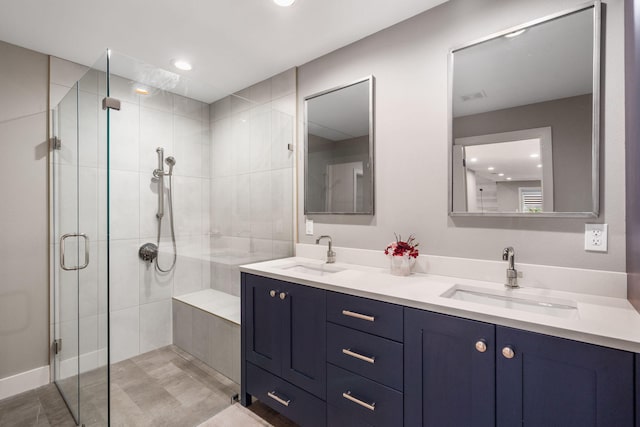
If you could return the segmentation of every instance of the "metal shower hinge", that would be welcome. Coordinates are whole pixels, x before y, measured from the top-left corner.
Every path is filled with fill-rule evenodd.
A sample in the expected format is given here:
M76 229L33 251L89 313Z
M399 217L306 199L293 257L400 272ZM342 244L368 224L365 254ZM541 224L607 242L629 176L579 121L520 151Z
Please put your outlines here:
M103 110L106 110L107 108L119 111L121 107L121 102L119 99L108 97L107 97L102 100L102 106Z
M62 346L62 340L60 337L59 339L55 339L53 342L53 348L54 354L58 354L61 352Z
M61 148L61 139L57 137L53 137L49 139L50 150L60 150Z

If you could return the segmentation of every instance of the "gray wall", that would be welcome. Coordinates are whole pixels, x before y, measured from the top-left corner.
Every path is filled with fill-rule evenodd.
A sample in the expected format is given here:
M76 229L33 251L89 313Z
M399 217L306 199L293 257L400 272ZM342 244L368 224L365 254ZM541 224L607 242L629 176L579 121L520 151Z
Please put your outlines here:
M445 4L301 66L299 70L299 117L303 117L301 108L305 96L372 74L376 77L375 96L376 216L313 216L316 235L331 234L336 246L382 250L396 232L406 236L413 232L421 243L421 251L428 254L498 260L505 245L514 245L520 262L625 272L624 128L624 20L622 0L607 1L606 51L603 102L603 152L601 215L599 220L531 218L450 218L447 214L448 137L447 114L447 57L451 48L513 26L582 4L581 0L502 1L498 0L451 0ZM586 253L583 248L584 223L601 221L609 224L609 253ZM298 206L299 241L313 244L313 237L304 235L303 208ZM303 201L303 181L299 173L299 204ZM301 122L299 140L303 142Z
M47 154L46 137L48 70L48 57L42 54L0 42L0 146L5 160L0 168L0 197L1 202L0 215L0 340L2 346L0 353L0 379L49 364L47 339L48 335L47 204Z
M640 312L640 171L638 167L640 163L640 123L638 119L640 113L640 5L632 0L625 0L626 19L625 26L627 31L626 36L626 92L627 96L626 101L626 130L627 142L626 146L627 224L627 261L628 283L628 297Z
M591 171L592 95L577 96L456 118L453 127L454 138L482 135L550 126L552 130L552 145L554 196L554 212L587 212L592 210L591 189Z

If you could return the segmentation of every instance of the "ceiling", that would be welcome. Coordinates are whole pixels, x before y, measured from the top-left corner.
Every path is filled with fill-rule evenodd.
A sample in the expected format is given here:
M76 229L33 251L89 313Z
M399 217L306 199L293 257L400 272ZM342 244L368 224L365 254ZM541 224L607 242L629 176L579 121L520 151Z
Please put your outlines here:
M491 181L519 181L542 180L542 169L537 166L542 164L539 139L528 139L515 141L465 146L465 157L467 169L475 171L477 175Z
M107 48L159 67L171 69L171 59L186 58L195 67L185 75L211 87L204 101L210 102L270 77L294 66L300 65L443 3L448 0L299 0L290 8L279 7L270 0L111 0L107 2L80 0L22 0L3 2L0 17L0 40L86 65L91 67Z

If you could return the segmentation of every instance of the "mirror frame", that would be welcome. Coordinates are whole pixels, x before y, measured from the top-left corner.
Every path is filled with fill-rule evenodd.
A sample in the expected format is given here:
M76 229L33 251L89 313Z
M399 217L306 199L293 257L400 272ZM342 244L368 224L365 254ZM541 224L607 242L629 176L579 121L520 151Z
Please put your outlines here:
M561 218L598 218L600 211L600 117L601 53L601 0L596 0L513 27L501 31L463 45L450 49L448 57L448 185L448 215L452 217L513 217L536 218L544 217ZM537 213L507 212L466 212L453 210L453 146L454 142L453 133L453 86L454 52L498 38L510 33L585 10L593 8L593 56L592 73L593 77L592 108L592 199L592 212L543 212Z
M374 138L374 87L375 77L370 75L352 82L335 87L304 97L304 215L374 215L375 211L375 189ZM352 86L364 82L368 82L369 86L369 155L371 187L371 209L363 212L332 212L326 211L316 212L308 210L308 198L309 194L308 187L308 138L309 134L308 129L308 101L314 98Z

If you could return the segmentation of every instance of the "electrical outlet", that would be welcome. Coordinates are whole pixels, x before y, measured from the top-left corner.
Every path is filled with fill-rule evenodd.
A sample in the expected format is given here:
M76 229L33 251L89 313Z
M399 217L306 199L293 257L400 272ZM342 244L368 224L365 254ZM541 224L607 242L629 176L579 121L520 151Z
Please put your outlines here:
M608 235L607 231L608 227L607 224L585 224L585 238L584 247L586 251L607 252L607 245Z
M305 231L306 235L311 236L314 234L313 224L313 220L311 220L307 219L305 223Z

